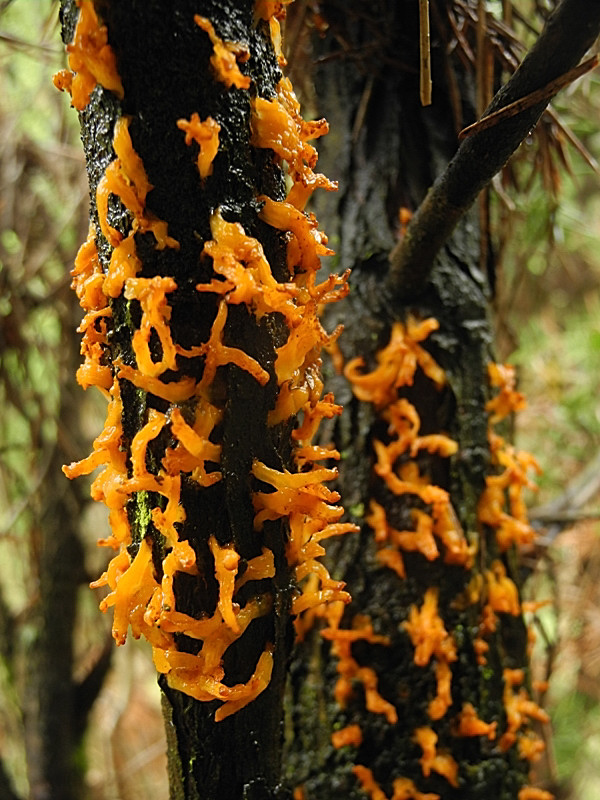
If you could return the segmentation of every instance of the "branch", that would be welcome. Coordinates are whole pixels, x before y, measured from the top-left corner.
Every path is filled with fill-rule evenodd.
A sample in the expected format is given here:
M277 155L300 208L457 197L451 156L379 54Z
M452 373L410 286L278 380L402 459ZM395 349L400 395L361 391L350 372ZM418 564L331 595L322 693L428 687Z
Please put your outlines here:
M543 505L532 508L529 512L529 520L548 525L554 523L559 525L557 532L567 523L583 519L590 519L598 517L598 510L594 509L588 512L582 512L583 507L595 497L600 490L600 452L596 455L587 465L566 487L563 493L553 500Z
M527 104L514 115L498 120L492 128L481 126L464 139L444 172L435 182L414 215L403 238L391 252L388 287L394 297L405 298L417 295L424 289L439 251L479 193L502 167L535 126L551 98L563 83L560 79L575 68L600 33L600 3L587 0L563 0L547 22L538 39L510 80L499 90L484 113L484 119L536 92L543 98L532 105Z

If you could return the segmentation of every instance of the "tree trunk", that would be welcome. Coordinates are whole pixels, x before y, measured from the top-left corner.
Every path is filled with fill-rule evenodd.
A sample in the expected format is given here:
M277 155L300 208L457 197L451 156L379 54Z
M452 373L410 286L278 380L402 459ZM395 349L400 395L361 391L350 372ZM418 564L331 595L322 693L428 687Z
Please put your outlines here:
M331 436L341 453L340 491L353 520L361 525L360 537L344 537L328 549L333 576L345 581L353 594L339 627L329 614L325 634L308 633L296 647L291 672L291 706L286 743L286 774L302 798L422 797L467 798L515 799L526 781L530 765L517 741L536 739L527 716L516 730L510 704L521 683L527 687L527 632L515 593L524 577L515 546L499 545L495 527L483 523L479 504L489 476L501 471L489 448L488 365L493 357L489 286L480 269L480 234L476 212L467 214L443 249L424 291L410 303L388 291L389 254L403 233L399 209L414 211L455 150L458 141L447 76L459 87L463 113L472 117L473 81L445 52L448 31L444 3L432 4L433 105L423 109L419 102L418 4L326 1L320 4L321 25L328 32L313 40L316 65L314 93L333 130L320 147L320 164L343 187L335 197L320 198L319 214L339 254L341 268L352 267L350 296L330 313L330 325L343 320L345 329L340 341L346 377L331 371L328 382L345 411ZM459 447L449 458L414 445L397 450L392 474L414 465L431 485L449 491L455 533L472 555L454 557L437 521L435 507L414 488L401 491L375 471L377 442L392 446L407 417L394 424L390 406L406 410L409 402L421 423L417 435L446 433ZM408 340L412 319L436 319L440 325L421 344L445 373L440 386L419 366L411 380L399 381L385 402L368 401L359 378L377 368L394 326L402 322ZM496 576L507 576L515 601L503 610L493 595ZM417 546L418 520L427 525L425 511L432 515L435 544ZM450 668L450 694L443 700L439 677ZM448 651L432 643L439 620ZM421 647L412 622L418 611L424 628ZM494 607L494 630L485 632L484 614ZM482 724L471 729L466 721L473 709ZM331 733L348 728L349 734L335 745ZM425 621L423 612L436 606L439 619ZM426 757L426 736L432 744L437 764ZM385 513L385 522L377 522L373 511L378 505ZM378 699L369 686L374 676L363 669L374 669ZM405 578L398 575L398 548L404 565ZM364 359L361 368L347 364L358 355ZM545 716L531 704L533 719ZM348 651L342 636L354 636Z
M72 75L63 73L56 81L69 90L80 113L92 202L90 236L75 266L101 283L101 296L87 296L83 281L78 288L86 314L86 360L78 379L110 391L108 421L90 459L66 469L70 477L105 466L91 492L110 507L114 534L108 543L121 550L99 583L112 589L103 606L115 606L113 635L122 644L128 627L150 640L159 672L167 727L172 798L276 798L290 796L280 783L284 683L292 641L291 617L293 561L290 513L296 513L302 538L311 519L318 531L326 525L309 512L312 505L336 520L335 495L320 484L329 471L310 465L320 457L310 443L312 432L300 442L290 439L299 410L307 426L322 406L317 353L326 336L316 317L317 302L331 302L342 281L320 287L313 281L319 253L326 250L313 224L286 196L281 152L275 157L270 145L283 147L308 182L312 173L306 141L320 129L302 121L281 79L277 53L277 4L234 0L96 2L62 0L63 38L70 46ZM276 143L262 114L286 120L285 139ZM271 506L278 484L289 485L287 505ZM236 269L249 278L243 286L230 273Z

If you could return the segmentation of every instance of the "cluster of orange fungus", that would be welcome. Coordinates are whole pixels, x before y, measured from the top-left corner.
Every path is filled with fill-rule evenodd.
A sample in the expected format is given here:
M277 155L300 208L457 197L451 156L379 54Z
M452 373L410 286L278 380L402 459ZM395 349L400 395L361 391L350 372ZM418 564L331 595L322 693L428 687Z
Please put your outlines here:
M218 369L231 364L251 375L259 387L276 380L276 399L266 421L270 428L296 418L289 469L273 468L255 459L248 480L253 489L254 527L258 537L267 521L284 520L287 559L298 586L291 607L299 625L303 614L344 605L350 598L342 582L334 580L321 562L326 538L356 530L354 525L340 521L339 495L324 484L336 477L336 470L318 463L340 458L334 449L313 443L320 421L342 412L331 395L324 395L320 371L320 348L333 343L340 330L328 335L319 322L318 308L347 294L347 274L316 281L321 256L331 254L313 216L301 210L314 187L335 188L322 176L313 174L317 153L305 142L327 131L326 122L304 122L289 82L282 80L277 90L277 106L252 96L252 145L270 150L288 170L292 189L285 202L259 197L262 220L282 232L287 244L287 281L276 280L260 242L216 208L209 219L211 238L203 244L202 261L213 264L211 280L194 285L190 291L213 296L215 313L206 342L180 344L171 326L172 309L181 288L174 276L145 276L134 234L152 232L157 250L180 248L168 232L167 223L155 217L145 204L152 187L142 160L132 144L129 119L121 116L114 125L114 157L97 184L98 231L93 225L72 269L73 285L84 310L82 352L85 359L76 376L83 387L98 386L108 397L107 421L89 456L64 468L69 479L99 470L92 483L91 496L108 507L111 535L98 543L116 551L102 576L91 585L108 590L100 609L113 609L113 638L123 645L129 630L136 639L143 635L152 645L155 666L172 687L200 701L221 700L214 719L220 721L252 702L270 683L274 652L267 642L247 682L229 686L222 663L227 649L243 635L252 621L274 611L269 591L241 601L240 588L275 576L275 554L265 546L256 557L243 560L232 542L223 542L207 531L207 557L218 588L215 609L196 619L179 608L175 588L178 573L199 577L196 546L183 536L186 513L182 503L182 481L200 493L226 479L221 469L222 431L226 399L213 388ZM71 89L75 106L83 109L96 82L122 96L123 92L104 28L99 26L91 0L81 0L75 39L69 47L71 68L77 70L76 77L59 76L56 82ZM242 304L257 322L270 313L281 315L289 333L277 349L272 376L256 359L228 340L229 307ZM225 91L249 89L251 81L237 66L250 56L246 46L221 40L208 18L196 16L190 21L207 34L212 46L211 67ZM176 122L188 145L198 145L198 179L203 182L209 177L220 146L220 123L196 113ZM149 401L137 432L129 442L124 433L123 382L133 384L141 396L159 398L158 411ZM131 355L125 358L112 354L109 333L116 301L130 311ZM255 15L268 21L275 53L282 64L279 24L286 2L258 1ZM109 202L118 197L129 218L129 234L124 234L109 223ZM95 244L101 235L112 249L108 265L102 270ZM180 651L176 645L180 634L198 642L197 653ZM140 514L142 532L132 533L132 516ZM183 367L198 358L201 369L188 374ZM367 681L371 696L376 697L372 679ZM285 153L273 144L285 141Z
M293 567L297 583L303 587L292 603L292 612L295 616L314 607L337 602L347 603L351 600L343 582L332 579L326 567L318 559L326 553L320 542L328 538L357 530L356 526L350 523L339 523L344 508L332 504L339 500L339 494L324 486L324 481L334 479L338 471L313 464L310 470L295 473L275 470L255 459L252 469L253 476L274 488L274 492L255 492L254 505L256 512L254 527L260 531L265 521L284 517L288 519L290 533L286 549L287 562ZM311 576L316 576L316 582L307 580Z
M530 549L535 538L535 532L528 522L524 496L525 489L537 489L529 476L532 471L539 472L539 467L532 455L514 449L496 432L495 427L509 416L525 407L525 397L517 391L514 367L492 363L487 368L493 395L486 405L489 416L489 437L492 473L486 477L486 485L479 502L478 511L479 522L490 529L495 540L496 552L501 555L511 548L521 552ZM525 681L525 670L508 668L503 670L505 724L498 740L498 749L505 752L516 746L520 760L532 762L538 760L545 748L544 741L531 729L530 722L548 723L548 716L530 696L528 690L522 685ZM521 602L517 586L507 572L504 560L499 557L494 559L482 576L474 595L483 599L483 604L478 633L474 643L478 663L484 666L489 645L487 640L496 631L500 614L518 616L527 611L534 611L545 603ZM538 788L526 786L519 791L518 800L552 800L552 794Z
M554 795L550 792L536 787L526 786L521 788L518 794L518 800L554 800Z
M490 448L492 473L486 477L486 484L478 505L478 521L493 532L497 551L501 555L514 546L520 551L529 549L534 542L535 532L528 521L524 493L525 489L536 490L536 486L529 477L531 471L539 472L539 466L531 454L516 450L495 431L495 426L511 414L524 408L525 402L523 395L516 391L514 367L491 363L488 368L490 383L495 392L485 407L490 415L488 435ZM475 645L478 662L482 665L486 663L487 639L497 628L497 613L505 613L517 616L526 610L526 604L521 603L517 586L507 573L504 563L500 558L495 558L484 575L482 583L475 592L478 598L481 593L485 601Z
M492 363L488 368L490 382L493 388L498 390L494 397L487 403L486 408L490 416L489 440L492 464L498 471L486 478L486 487L480 500L478 514L480 522L494 529L499 550L504 552L514 545L521 549L530 548L535 538L535 533L528 520L524 494L526 489L537 490L529 476L532 471L539 473L540 469L534 457L529 453L516 450L494 431L494 427L512 413L522 410L525 406L524 396L515 390L515 369L508 365L500 365Z
M353 724L338 730L332 733L331 740L334 748L339 749L345 746L351 745L357 747L362 743L362 732L360 726L356 724Z
M456 731L458 736L468 737L486 736L492 742L496 737L497 721L487 723L479 718L475 708L471 703L464 703L460 713L457 718L457 726Z
M431 727L426 726L415 729L414 738L422 750L422 754L420 759L421 767L424 777L428 777L432 771L442 775L454 787L458 787L458 764L452 756L448 753L437 750L437 743L438 737Z
M497 558L493 558L487 570L468 577L476 556L476 542L467 540L446 490L430 482L424 468L432 455L443 459L456 455L458 444L442 432L422 434L419 413L402 391L411 386L419 369L439 391L445 384L445 374L421 344L439 327L435 319L416 320L409 317L406 322L393 324L388 343L375 355L375 366L369 372L361 356L347 362L343 371L358 399L373 406L379 419L386 425L385 435L373 441L375 456L374 473L388 491L371 498L365 520L374 533L375 556L382 565L394 571L401 580L406 579L405 553L413 553L430 562L438 560L465 568L466 588L455 603L463 606L480 605L483 611L474 644L478 664L485 665L489 637L496 631L500 615L518 616L526 609L501 557L510 546L529 546L534 534L527 521L523 492L532 485L527 474L538 466L530 455L513 450L494 430L490 430L491 471L479 507L479 522L495 531ZM430 722L414 730L414 741L422 748L420 763L424 779L435 773L445 778L451 786L458 787L458 764L446 749L439 749L435 722L445 719L453 707L452 668L458 657L456 642L439 611L439 590L433 587L426 589L422 602L412 605L402 626L414 649L414 665L434 670L435 691L426 708ZM525 688L513 688L525 679L521 670L504 674L506 721L480 719L473 705L466 701L449 722L452 737L485 737L503 752L515 745L522 760L536 761L544 745L530 727L530 720L545 721L546 715L530 698ZM488 373L495 394L486 406L492 427L525 404L522 395L515 390L514 372L510 367L491 365ZM343 707L347 704L360 670L345 639L359 636L356 631L345 631L332 624L322 635L332 639L339 662L336 698ZM413 498L415 507L410 513L412 525L401 531L390 523L383 501L388 494ZM368 768L359 765L353 769L364 791L377 800L387 800ZM393 798L426 796L404 777L395 780ZM526 786L519 798L547 798L543 791ZM397 709L382 698L378 711L385 713L386 704L394 711L387 718L392 723ZM385 643L368 628L363 635L367 641ZM352 745L351 737L340 739Z
M206 17L195 15L194 22L204 31L208 34L213 50L210 61L216 77L221 82L228 88L235 87L241 89L248 89L252 83L250 77L242 74L238 66L238 60L241 64L249 59L249 52L246 45L222 40L216 33L212 24Z
M123 87L117 69L115 56L108 43L106 26L100 25L94 6L93 0L77 0L79 14L72 42L67 46L69 70L61 70L53 78L55 86L61 90L67 90L71 95L73 107L81 112L88 103L91 93L98 83L104 88L115 93L119 98L123 98Z
M450 458L458 452L458 444L444 433L421 434L421 421L416 408L401 392L413 384L417 370L421 370L439 392L446 384L446 375L421 343L440 326L435 319L416 320L410 316L405 323L393 323L388 343L375 355L375 368L367 372L362 357L351 359L342 370L358 400L371 404L386 427L386 440L373 440L376 479L393 494L414 498L411 529L399 530L392 526L382 503L371 497L365 520L374 533L375 555L381 565L394 571L402 581L406 578L404 553L418 553L427 561L442 559L445 563L471 568L476 547L468 542L453 508L447 491L431 483L423 469L429 457ZM451 664L457 660L456 644L438 612L438 589L429 588L420 607L413 605L403 626L414 648L414 663L422 668L432 665L436 681L436 691L426 710L430 720L441 720L452 705L451 683L452 675ZM374 634L370 621L358 616L352 630L344 630L332 623L322 634L333 641L332 649L338 660L338 679L335 691L337 702L345 707L353 693L353 684L357 679L363 683L367 710L385 715L389 724L396 724L398 716L395 706L379 695L375 671L356 662L352 655L351 644L359 639L386 646L390 640ZM445 777L451 785L457 786L458 765L448 753L435 751L437 736L431 728L420 728L414 733L424 750L421 762L424 779L433 771ZM436 800L440 795L421 792L411 779L399 777L393 781L393 800L405 798ZM366 767L358 766L353 769L363 788L372 798L387 799ZM434 739L424 736L429 730Z
M526 688L515 689L525 681L525 675L523 669L505 669L503 673L504 683L504 704L507 720L506 730L498 742L501 750L505 751L517 743L521 757L527 760L536 761L544 747L539 738L531 733L521 733L521 729L532 719L544 723L550 721L547 713L540 708L538 704L531 700Z
M413 780L405 777L398 777L393 780L393 793L390 800L440 800L440 795L433 793L423 792L418 789ZM376 781L371 770L363 765L357 765L352 768L352 773L356 776L363 791L373 800L388 800L386 795Z
M72 279L71 286L74 290L85 313L82 321L78 328L78 332L82 333L81 353L85 359L77 372L77 381L85 389L91 386L96 386L102 390L108 390L112 385L113 379L111 370L107 363L106 353L108 322L112 316L112 310L104 289L105 277L100 265L96 248L94 227L90 225L88 237L79 250L71 273Z
M344 372L357 399L374 405L381 419L387 423L388 442L373 440L376 457L375 472L394 495L414 495L427 505L427 511L417 508L412 513L414 528L400 531L389 524L385 509L377 500L371 499L366 520L374 531L378 560L404 578L405 572L402 552L418 552L431 562L442 555L445 563L471 567L475 550L467 540L453 508L447 491L430 483L419 467L420 454L428 453L444 458L453 456L458 450L458 444L443 433L420 435L421 422L415 406L399 394L401 388L412 385L417 368L421 369L439 390L446 384L444 372L420 343L439 327L437 321L431 318L421 321L409 318L406 324L399 322L393 324L389 343L376 355L377 367L370 372L364 372L364 360L358 356L347 363Z
M411 606L408 620L404 622L404 627L408 633L415 649L414 660L416 665L423 667L429 664L431 659L435 658L434 668L437 685L437 694L428 707L428 715L433 720L441 719L446 713L452 703L451 690L451 681L452 675L450 664L457 659L456 646L452 637L446 630L443 621L438 613L438 590L430 587L426 592L422 607Z
M375 633L370 619L363 615L355 615L351 629L343 629L339 627L343 610L342 603L332 605L327 617L329 624L321 633L324 638L332 641L332 653L337 659L337 667L338 677L335 689L335 698L340 706L345 707L354 693L354 682L359 682L363 687L366 707L370 712L384 715L389 724L396 724L398 720L397 712L394 706L382 697L378 690L378 676L372 668L360 665L355 659L352 653L352 644L359 641L387 646L390 642L389 638Z
M133 217L132 231L127 238L131 239L136 232L152 232L156 240L156 246L159 250L168 247L178 249L178 242L167 235L167 223L158 219L145 208L146 196L152 188L141 159L133 147L129 131L129 118L121 117L116 121L113 143L116 158L109 164L96 189L96 202L100 227L101 231L113 248L109 275L113 265L112 262L116 257L118 266L125 260L122 256L135 254L134 246L130 243L124 253L119 247L125 242L123 235L108 223L108 202L111 195L117 196ZM116 297L120 291L121 285L117 282L110 296ZM134 257L134 265L138 261Z
M256 98L252 104L252 116L253 142L259 146L272 148L277 157L286 163L294 185L286 201L301 211L315 188L331 190L337 189L337 184L331 181L322 174L313 171L317 161L317 153L315 148L307 142L328 133L328 123L324 119L308 122L301 117L299 104L294 95L289 79L282 78L277 87L277 93L274 99Z

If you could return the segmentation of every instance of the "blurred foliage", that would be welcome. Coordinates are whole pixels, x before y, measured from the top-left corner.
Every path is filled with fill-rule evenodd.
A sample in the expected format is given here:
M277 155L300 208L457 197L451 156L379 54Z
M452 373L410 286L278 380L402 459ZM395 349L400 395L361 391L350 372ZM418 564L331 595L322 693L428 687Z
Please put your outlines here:
M597 110L600 76L593 72L559 95L533 135L522 146L495 185L500 191L492 197L493 238L499 254L497 295L495 301L500 357L517 365L528 408L516 417L515 444L535 454L543 471L538 481L541 492L531 500L537 508L556 508L556 519L544 518L538 523L542 539L529 588L532 597L551 597L551 605L537 614L538 643L534 651L534 670L539 678L551 677L545 704L551 714L553 734L539 772L553 784L559 798L594 800L600 793L600 678L600 523L600 313L600 249L600 171L595 157L600 153L600 133ZM582 519L571 526L565 518Z

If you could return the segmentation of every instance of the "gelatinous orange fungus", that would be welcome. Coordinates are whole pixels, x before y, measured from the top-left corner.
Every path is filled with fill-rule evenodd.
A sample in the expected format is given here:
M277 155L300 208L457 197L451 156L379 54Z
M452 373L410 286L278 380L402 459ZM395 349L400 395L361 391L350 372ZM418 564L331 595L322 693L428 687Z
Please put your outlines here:
M415 740L422 749L422 755L420 759L421 766L424 777L428 777L433 771L443 776L453 787L458 787L458 764L450 754L437 752L437 743L438 737L431 727L424 726L416 729L414 733Z
M328 132L328 125L325 119L309 122L303 119L300 113L300 108L288 79L283 77L277 88L277 96L271 100L259 97L252 101L252 116L253 144L262 148L270 148L280 160L286 162L289 176L292 181L292 187L287 198L287 203L302 211L312 192L317 188L323 188L327 190L337 190L337 183L331 181L321 174L315 174L313 170L317 161L317 153L314 147L308 144L308 140L324 135Z
M457 735L465 737L487 736L490 741L493 741L496 737L497 722L487 723L480 719L477 715L476 710L472 704L468 703L464 703L461 711L457 718L457 725L456 729Z
M363 791L368 794L371 800L387 800L386 795L377 783L371 770L363 765L356 765L352 767L352 772L357 778Z
M355 680L361 683L364 689L366 709L374 713L383 714L390 724L395 724L398 718L396 709L393 705L382 697L378 690L378 681L376 673L372 668L361 666L352 655L352 643L359 641L364 641L372 644L389 645L389 638L375 633L370 619L364 615L355 615L352 629L339 629L339 618L332 616L329 627L325 628L321 633L323 638L332 641L332 653L338 659L337 670L339 676L335 689L335 700L344 708L353 694L353 684Z
M57 88L71 92L73 107L80 111L87 106L91 93L97 84L114 93L122 100L124 94L123 87L117 70L115 55L108 43L106 26L100 25L94 6L93 0L76 0L79 11L78 19L75 28L73 41L67 47L69 68L73 71L62 70L54 76L53 82Z
M256 0L254 12L255 16L266 21L273 16L280 18L285 17L285 6L294 1L292 0Z
M488 435L492 462L498 473L487 476L485 489L480 499L478 510L479 521L495 530L498 547L502 553L514 545L521 549L530 549L535 539L535 531L529 523L524 495L525 489L536 491L538 486L529 478L532 471L539 474L540 468L533 455L522 451L517 451L493 430L493 426L502 421L509 415L526 407L523 395L515 390L515 370L511 366L492 363L487 367L491 386L500 391L485 405L490 415L489 423L490 427Z
M516 376L514 366L498 364L493 362L488 365L488 374L490 385L499 391L486 405L486 410L490 415L490 424L494 425L504 419L512 413L522 410L527 406L524 395L516 390Z
M177 354L187 357L204 356L205 360L202 377L196 388L196 394L201 396L206 394L215 377L217 368L231 363L248 372L263 386L269 381L269 373L253 358L240 348L231 347L223 344L223 335L228 313L228 304L226 300L221 300L211 330L210 337L206 343L187 349L176 345Z
M248 60L249 52L247 44L225 41L216 34L213 24L205 17L195 14L194 21L201 29L207 33L213 47L213 52L210 58L210 62L217 78L221 82L228 88L234 87L242 89L249 89L251 82L250 77L242 74L238 66L238 61L242 63Z
M116 249L123 239L123 234L108 224L108 203L110 195L116 195L133 216L133 231L152 232L156 240L157 249L168 247L177 249L179 245L177 241L167 235L167 225L145 209L146 196L153 187L148 180L143 164L138 154L134 150L129 132L129 119L121 116L116 122L113 143L116 159L109 164L96 189L96 200L100 229L112 247Z
M438 588L428 588L425 595L423 604L419 610L416 605L411 606L408 619L403 624L404 629L408 632L415 651L414 660L416 665L423 667L429 663L432 657L436 658L435 670L437 689L436 697L431 701L428 707L428 713L431 719L439 719L444 716L452 702L450 687L452 674L449 664L457 660L456 647L453 638L446 630L443 621L438 613Z
M259 533L266 521L285 519L287 560L299 587L291 603L296 620L312 612L326 614L350 601L343 582L333 579L321 561L325 539L359 529L342 521L338 493L325 487L338 472L317 462L340 458L333 448L313 443L320 421L342 412L331 395L322 396L320 350L333 344L342 327L328 335L319 322L320 307L346 296L348 273L317 280L321 256L332 254L314 216L301 210L314 188L334 189L336 185L313 171L318 156L308 141L327 132L326 121L304 122L290 83L282 79L273 98L252 98L252 146L271 150L286 169L293 187L285 203L260 195L261 218L287 238L287 281L276 280L259 241L216 208L210 219L211 240L204 242L203 261L212 264L212 277L195 290L214 296L214 316L207 341L183 347L171 329L171 316L183 287L170 275L148 277L136 248L136 234L153 233L156 250L179 247L164 221L155 217L146 205L153 187L131 139L130 119L121 116L115 124L113 142L115 156L96 186L99 232L92 228L73 269L73 286L86 313L82 323L84 363L77 378L84 386L97 385L109 395L106 423L89 456L63 469L70 478L100 469L92 484L92 497L108 506L112 534L99 542L116 551L104 574L92 585L109 590L100 607L114 610L113 637L122 645L130 628L134 637L144 636L152 644L154 663L171 687L202 701L222 700L214 720L222 720L248 704L268 686L273 666L273 647L267 643L248 682L228 686L222 662L228 647L240 638L253 620L272 612L273 600L267 591L248 600L241 587L275 577L275 554L265 546L252 558L242 559L232 543L222 544L209 534L202 563L212 558L218 593L214 608L196 619L178 608L176 574L199 575L195 552L203 544L187 540L182 488L194 484L198 492L223 481L221 432L226 402L214 388L219 368L233 366L251 375L260 386L277 381L276 399L266 423L273 427L297 415L289 468L272 468L255 459L249 479L254 485L255 530ZM75 106L82 109L97 82L122 97L123 91L105 29L99 25L91 0L83 0L69 62L76 75L61 73L55 82L71 91ZM229 306L243 303L258 322L267 314L280 314L289 332L275 352L271 374L242 348L229 344ZM251 80L238 67L250 57L246 44L222 41L209 19L196 15L193 22L210 37L212 70L226 88L248 89ZM197 167L200 182L210 177L220 144L221 125L212 118L193 113L177 122L187 145L198 145ZM353 662L349 649L344 666L363 685L368 707L395 722L396 710L378 694L376 673ZM259 1L255 18L268 21L275 54L282 64L279 24L286 2ZM117 299L131 329L131 352L111 350L110 327ZM137 389L140 417L137 433L124 436L121 391ZM107 267L100 269L95 237L102 235L112 250ZM109 223L111 198L117 198L128 214L117 227ZM176 648L179 633L199 642L197 652L181 652ZM363 627L355 635L377 643L381 639ZM192 376L185 371L186 359L196 359ZM340 632L339 647L351 648ZM344 735L356 743L356 731Z
M282 42L280 21L284 19L286 14L285 6L294 0L256 0L255 5L254 14L255 20L263 20L268 22L270 31L271 40L277 59L279 65L282 69L287 63L282 50Z
M385 510L374 500L370 500L370 512L365 520L373 527L378 545L377 559L396 572L400 577L404 577L404 566L400 551L417 551L429 560L437 559L440 554L436 538L444 545L444 562L471 567L476 547L468 543L446 491L433 485L421 474L417 461L421 452L426 452L444 458L455 455L459 449L457 443L444 434L420 435L421 422L415 406L397 393L402 387L412 385L417 368L421 367L440 389L445 383L444 373L419 343L439 326L433 318L419 323L410 317L405 325L398 322L392 327L390 342L375 356L379 366L370 373L360 372L363 362L360 358L348 362L344 371L357 398L375 405L382 419L388 423L389 443L373 440L377 461L374 470L394 494L413 494L432 507L429 514L417 508L413 514L415 530L398 531L388 525Z
M296 596L292 604L292 613L296 615L316 606L337 601L349 602L350 596L344 589L345 583L332 579L324 565L317 560L326 553L320 542L330 537L356 531L358 527L350 523L338 523L344 509L333 504L340 498L338 494L325 487L322 482L336 477L337 470L314 466L307 472L292 473L286 470L282 472L268 467L256 459L252 468L253 476L274 488L273 492L258 492L254 493L255 527L258 531L266 521L285 517L289 520L290 536L286 551L288 563L294 568L296 580L300 582L311 575L316 575L318 579L317 587L310 586Z
M102 390L109 390L113 382L112 371L108 363L106 350L108 327L108 321L113 315L103 288L104 276L98 258L95 240L95 227L90 225L87 239L81 246L75 260L74 267L71 272L72 278L71 288L75 290L81 306L86 313L77 331L83 334L80 352L84 358L84 363L78 368L76 376L78 383L85 389L91 386L96 386Z
M521 788L518 794L518 800L554 800L555 796L551 792L530 786L526 786Z
M393 793L390 800L440 800L440 795L433 793L427 793L419 791L413 780L403 777L394 778L393 785ZM357 778L363 790L370 796L371 800L387 800L386 795L377 783L371 770L363 765L357 765L351 769Z
M140 327L134 333L132 343L139 371L151 377L157 377L168 369L176 370L176 349L171 337L169 322L171 310L167 302L166 294L174 291L177 287L173 278L156 277L152 278L128 278L125 283L124 295L127 300L138 300L142 311ZM153 330L157 334L162 350L161 360L153 360L149 345Z
M209 116L203 122L195 111L189 120L181 119L177 121L177 127L185 133L185 144L189 146L193 141L199 145L199 153L197 159L197 166L200 177L204 179L213 173L213 162L219 147L219 134L221 127L218 122Z
M446 383L445 373L435 362L429 353L418 344L428 337L431 332L440 328L437 320L430 318L419 322L410 316L406 323L397 322L393 324L389 344L376 355L378 366L371 372L363 374L364 360L360 355L350 360L343 371L352 386L353 392L359 400L372 403L379 408L390 405L397 398L396 391L399 387L412 385L417 364L439 389Z
M403 777L394 778L393 785L393 794L391 800L440 800L440 795L433 793L419 791L414 782L410 779Z
M358 747L362 742L362 732L360 726L356 724L353 724L333 732L331 736L331 740L334 748L339 749L346 746L351 746Z
M506 729L499 741L498 745L501 751L508 751L518 740L518 733L523 725L532 719L545 723L549 721L549 715L540 708L538 704L531 700L526 690L522 687L517 693L514 688L524 682L524 671L519 669L504 669L503 673L504 683L503 699L506 716Z
M495 612L506 613L517 616L521 613L521 607L519 599L517 586L506 574L506 569L501 561L496 560L491 564L491 569L486 571L486 575L488 595L488 602L491 608Z

